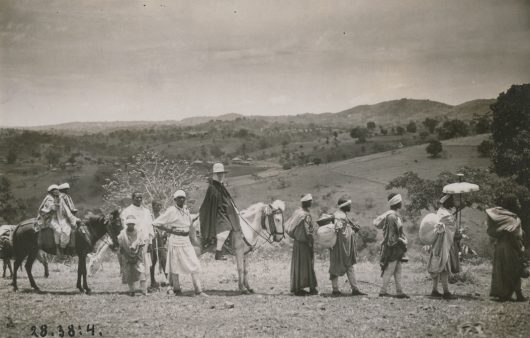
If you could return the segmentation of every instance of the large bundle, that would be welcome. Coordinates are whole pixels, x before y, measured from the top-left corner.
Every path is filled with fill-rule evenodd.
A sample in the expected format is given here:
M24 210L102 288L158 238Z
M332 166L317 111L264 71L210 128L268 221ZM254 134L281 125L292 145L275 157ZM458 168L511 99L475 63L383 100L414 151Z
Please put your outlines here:
M428 213L422 220L420 224L419 235L420 241L425 245L431 245L434 241L436 235L435 230L436 232L436 226L439 221L438 216L434 213Z
M317 221L319 227L317 231L316 240L320 248L327 249L331 248L335 245L337 237L335 230L334 219L332 215L323 214Z

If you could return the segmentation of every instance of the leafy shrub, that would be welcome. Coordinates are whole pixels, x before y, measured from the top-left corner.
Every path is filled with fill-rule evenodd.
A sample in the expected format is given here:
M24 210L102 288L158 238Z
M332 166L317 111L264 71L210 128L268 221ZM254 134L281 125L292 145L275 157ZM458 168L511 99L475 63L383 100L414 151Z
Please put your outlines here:
M440 156L439 155L443 150L443 148L441 142L437 140L433 140L431 141L430 141L426 148L426 152L430 154L432 158L436 158Z
M493 148L494 146L492 141L490 140L484 140L477 146L477 150L479 153L481 157L488 157L492 154Z
M358 243L358 249L361 250L365 248L371 243L375 243L377 240L377 231L374 227L368 226L361 226L361 228L359 232L358 233L358 238L360 239L360 243Z

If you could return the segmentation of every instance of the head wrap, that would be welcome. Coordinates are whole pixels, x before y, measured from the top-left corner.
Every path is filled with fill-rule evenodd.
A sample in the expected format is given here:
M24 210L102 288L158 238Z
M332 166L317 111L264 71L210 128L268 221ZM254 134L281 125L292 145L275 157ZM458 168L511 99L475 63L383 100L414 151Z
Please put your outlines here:
M58 187L59 190L70 189L69 183L64 183L60 185Z
M128 215L125 221L126 226L128 224L132 224L136 225L137 223L136 217L133 215Z
M397 205L398 203L402 202L402 196L399 194L397 194L391 198L388 202L388 205L391 206Z
M311 194L307 194L303 196L300 201L303 202L310 201L314 200L313 199Z
M59 189L59 187L55 184L53 184L51 185L47 188L48 193L49 192L53 191L51 190Z
M446 194L444 195L440 198L439 202L443 204L445 202L453 196L450 194Z
M178 190L173 194L173 198L175 199L179 197L183 197L186 198L186 195L184 191L182 190Z
M343 208L344 207L352 204L352 201L351 200L347 200L343 198L340 198L338 201L338 206L339 208Z

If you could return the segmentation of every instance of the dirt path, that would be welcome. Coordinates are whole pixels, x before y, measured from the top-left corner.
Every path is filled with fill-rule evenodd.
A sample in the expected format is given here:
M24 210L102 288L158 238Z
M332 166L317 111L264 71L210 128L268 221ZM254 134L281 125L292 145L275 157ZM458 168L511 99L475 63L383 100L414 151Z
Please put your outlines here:
M129 297L124 293L126 287L120 284L115 259L104 265L104 269L89 281L95 293L91 296L78 294L75 289L75 272L52 272L50 279L37 278L37 283L49 293L36 294L28 290L28 281L24 276L20 281L22 292L15 294L8 286L9 280L0 280L0 296L3 300L0 304L0 337L30 336L32 325L45 325L57 335L58 325L65 327L71 324L86 330L86 325L95 324L96 332L108 337L161 336L217 337L222 336L267 336L294 337L323 336L394 337L457 336L459 324L477 323L487 337L512 336L526 336L530 326L530 303L497 303L488 298L490 265L465 266L463 271L469 271L470 277L468 282L450 286L459 296L459 300L449 301L431 299L425 295L430 292L430 282L420 261L404 266L404 289L413 297L408 300L377 297L380 281L378 265L369 262L357 264L356 269L361 289L370 294L365 297L330 297L331 287L327 274L328 262L319 258L315 264L321 295L309 297L296 297L289 295L290 256L285 247L281 255L267 248L252 255L251 284L257 291L256 295L243 296L234 291L237 287L235 266L231 261L215 262L208 256L202 256L204 286L210 297L206 299L192 297L190 277L183 277L184 296L178 297L168 295L162 291L146 296ZM340 283L343 292L350 290L342 277ZM35 274L42 276L37 265ZM525 293L530 293L525 282Z

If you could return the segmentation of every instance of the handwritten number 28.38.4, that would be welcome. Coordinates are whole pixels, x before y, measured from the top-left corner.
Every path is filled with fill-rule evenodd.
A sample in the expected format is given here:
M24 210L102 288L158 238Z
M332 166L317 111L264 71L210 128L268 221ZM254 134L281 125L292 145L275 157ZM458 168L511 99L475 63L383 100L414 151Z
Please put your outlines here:
M57 326L57 330L56 335L59 337L73 337L77 335L81 336L84 333L94 336L95 334L95 326L92 324L88 324L86 327L86 331L84 332L81 331L81 326L78 326L78 331L75 330L75 326L71 323L65 330L61 325ZM36 326L31 326L31 335L35 337L43 337L54 336L55 333L48 330L48 325L44 324L38 327Z

